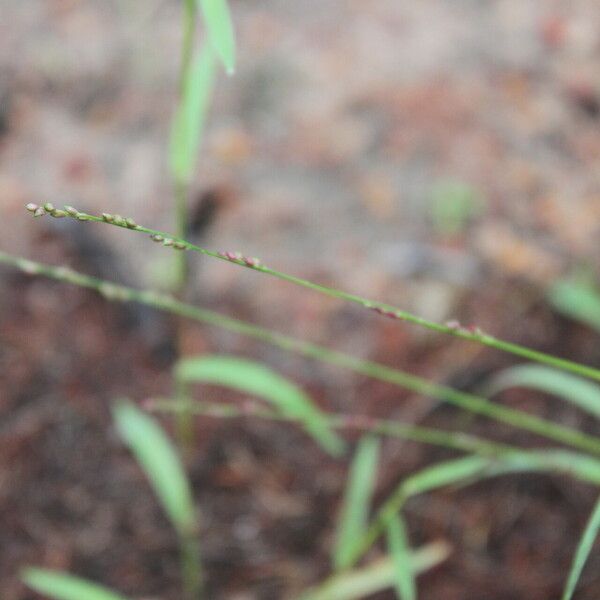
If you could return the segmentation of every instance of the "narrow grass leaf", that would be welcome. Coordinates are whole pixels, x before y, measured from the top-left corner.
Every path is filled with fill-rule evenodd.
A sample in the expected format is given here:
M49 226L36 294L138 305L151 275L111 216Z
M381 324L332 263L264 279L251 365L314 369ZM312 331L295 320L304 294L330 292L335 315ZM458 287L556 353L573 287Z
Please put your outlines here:
M195 55L184 77L181 98L172 122L169 152L169 164L172 174L178 182L187 182L190 178L194 168L210 102L214 91L216 68L216 60L211 44L206 44Z
M555 370L545 366L532 364L513 367L503 371L493 378L487 389L487 395L491 396L508 388L515 387L523 387L542 391L562 398L597 417L600 417L600 387L589 381L570 374Z
M195 522L195 511L190 487L180 460L172 444L155 420L129 402L120 402L112 409L118 431L135 456L148 478L168 517L181 535L188 535Z
M352 542L358 536L362 535L366 527L372 497L376 479L379 451L379 440L373 436L364 436L359 443L349 473L345 495L338 525L333 557L334 566L338 570L343 569L349 566L349 558L346 553Z
M391 518L387 526L387 534L388 548L393 559L395 574L395 587L397 595L400 600L416 600L417 595L415 579L410 564L410 551L406 529L404 521L400 513Z
M426 468L408 477L399 487L403 496L409 497L461 481L479 476L490 464L490 459L482 456L469 456L461 458L447 461Z
M62 572L36 568L25 568L21 575L22 581L29 587L39 593L56 600L127 600L125 597L109 589L84 579Z
M230 75L234 73L235 69L235 59L236 49L234 28L227 0L198 0L199 5L203 15L208 35L212 46L224 65L226 72Z
M284 415L301 421L306 430L325 450L334 455L340 455L344 449L344 443L329 424L326 414L313 404L311 400L304 392L291 382L259 363L235 357L212 355L179 360L175 368L175 377L179 380L188 383L195 382L220 385L260 397L268 401Z
M336 574L301 596L299 600L356 600L364 598L393 587L396 575L396 568L392 557L386 557L361 568ZM440 542L430 544L411 553L409 557L410 571L415 575L426 571L436 566L445 560L450 555L450 549L448 545Z
M386 529L389 523L399 511L407 500L416 495L454 484L465 485L489 478L512 473L529 472L549 472L568 475L600 487L600 461L591 457L567 451L547 449L542 451L514 451L494 457L470 456L443 462L424 469L402 481L379 509L364 535L354 541L348 551L352 565L363 555Z
M600 498L594 508L578 545L562 597L562 600L570 600L575 592L576 586L600 529Z
M556 310L569 317L600 331L600 291L591 283L585 280L579 280L575 279L558 281L550 290L548 296L550 302Z

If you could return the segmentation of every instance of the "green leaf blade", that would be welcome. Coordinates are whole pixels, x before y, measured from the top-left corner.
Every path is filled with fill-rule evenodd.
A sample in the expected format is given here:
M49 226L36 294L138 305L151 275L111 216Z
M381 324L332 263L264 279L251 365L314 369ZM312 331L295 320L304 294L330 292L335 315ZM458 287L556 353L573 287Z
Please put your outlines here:
M561 600L570 600L574 594L578 581L600 530L600 498L596 504L585 528L577 548L569 574Z
M222 62L228 75L232 75L235 71L236 51L235 34L230 11L227 0L198 0L199 5L202 12L210 41L216 53Z
M183 182L189 181L196 161L199 147L215 85L216 77L216 59L211 45L207 44L196 53L184 77L182 91L182 96L172 121L169 149L169 167L176 181Z
M316 587L301 595L300 600L359 600L393 587L396 575L394 562L391 557L387 556L366 566L336 574L326 580ZM450 554L450 548L445 542L434 542L411 553L409 558L411 571L415 574L423 573L444 561Z
M187 383L205 383L223 386L260 397L268 401L284 415L301 421L306 431L327 451L336 457L344 451L345 445L343 441L331 428L326 416L300 388L263 365L252 361L221 355L213 355L183 359L175 366L175 377L180 381Z
M336 570L341 570L351 566L351 558L347 553L354 539L362 534L366 528L371 500L374 492L380 445L378 439L372 436L365 436L360 441L353 460L347 482L347 486L337 529L336 541L333 554L333 562Z
M20 577L26 585L37 592L45 595L56 600L127 600L125 597L109 589L84 579L66 573L30 567L24 570Z
M155 420L129 402L121 402L114 407L113 414L119 433L138 461L149 480L168 517L180 535L188 535L195 525L195 510L191 490L181 462L172 444Z
M490 396L512 387L523 387L537 390L561 397L596 417L600 417L600 386L582 378L543 366L531 364L514 367L505 370L492 379L487 391Z
M388 547L393 560L395 571L395 586L397 595L400 600L416 600L417 596L416 585L410 563L410 551L405 523L400 513L399 513L389 520L387 527L387 535Z
M600 331L600 291L590 282L586 279L575 279L571 280L562 280L555 283L550 290L548 296L550 302L556 310L573 319L589 326L597 331Z

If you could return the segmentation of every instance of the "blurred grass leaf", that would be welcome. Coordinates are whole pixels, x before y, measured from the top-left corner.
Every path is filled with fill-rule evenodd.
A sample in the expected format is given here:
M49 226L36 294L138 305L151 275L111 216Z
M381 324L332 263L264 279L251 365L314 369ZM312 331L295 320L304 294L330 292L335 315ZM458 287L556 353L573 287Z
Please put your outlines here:
M26 585L41 594L57 600L126 600L125 597L109 589L86 580L66 573L38 568L27 568L21 573L21 578Z
M195 164L207 114L214 89L216 69L216 59L211 44L206 44L195 55L183 79L182 94L180 101L172 121L169 154L169 165L172 173L177 181L184 182L189 180Z
M486 395L490 396L512 387L521 387L534 389L561 397L595 416L600 418L600 387L589 381L548 367L533 364L517 366L507 369L494 376L486 390Z
M549 301L557 311L575 320L585 324L591 327L597 331L600 331L600 292L596 286L587 278L575 278L570 280L562 280L555 283L549 291L548 296Z
M600 498L594 508L578 545L561 600L570 600L574 592L583 569L591 550L600 529Z
M471 220L481 212L483 204L482 200L471 186L464 182L452 180L444 180L435 184L431 192L430 203L430 214L434 227L440 234L453 236L462 232Z
M391 518L387 526L387 532L388 548L393 559L395 571L395 586L398 597L402 600L416 600L417 596L415 580L410 564L410 550L404 521L400 513Z
M175 376L177 380L189 383L195 382L219 385L257 396L267 400L284 415L298 419L307 431L325 450L334 455L339 455L344 451L345 443L331 428L324 413L316 407L305 393L291 382L259 363L234 357L214 355L181 359L175 366Z
M542 451L512 451L497 455L488 456L469 456L443 462L424 469L410 476L400 483L384 503L365 533L354 541L348 551L353 565L365 553L385 529L390 520L397 514L408 499L416 495L453 484L465 485L489 478L512 473L529 472L542 472L565 473L577 479L600 486L600 461L589 456L561 450L546 449Z
M175 449L159 425L148 415L129 402L120 402L112 409L118 431L135 456L148 478L167 515L178 532L182 535L189 534L195 523L195 513L191 490L182 465Z
M236 49L234 28L227 0L197 0L203 15L207 32L212 46L224 65L227 74L232 75L235 70L235 59Z
M422 493L448 485L480 476L490 465L490 459L482 456L468 456L457 459L443 462L426 468L408 477L399 487L403 497L408 497Z
M315 588L302 595L299 600L356 600L367 597L393 587L396 576L396 568L392 557L387 557L362 568L336 574ZM422 573L436 566L447 558L450 553L448 545L444 543L433 543L411 553L409 557L410 570L414 574Z
M355 538L363 533L366 527L372 497L376 479L379 451L379 440L373 436L365 436L360 440L351 466L339 522L337 529L336 541L333 556L333 560L336 570L341 570L350 566L349 558L346 554L347 549Z

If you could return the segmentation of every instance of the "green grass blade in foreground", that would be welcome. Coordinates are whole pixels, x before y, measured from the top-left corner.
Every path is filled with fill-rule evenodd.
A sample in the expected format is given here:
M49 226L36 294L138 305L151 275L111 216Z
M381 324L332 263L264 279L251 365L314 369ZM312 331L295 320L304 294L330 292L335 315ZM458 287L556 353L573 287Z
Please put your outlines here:
M181 552L181 562L184 597L188 600L198 600L202 595L202 569L199 546L196 533L196 516L191 489L182 464L174 447L161 428L154 419L131 403L122 401L113 408L113 414L118 431L142 467L166 513L178 534Z
M362 568L333 575L318 586L302 595L299 600L358 600L393 587L396 575L395 565L392 557L386 557ZM425 572L443 562L450 555L450 549L448 545L441 542L431 544L412 552L409 558L410 569L414 575Z
M556 282L551 288L548 294L548 299L555 309L567 316L575 320L585 324L600 332L600 290L590 282L586 280L572 279L574 280L564 280Z
M37 592L55 600L127 600L125 597L109 589L84 579L66 573L50 570L35 568L25 568L20 577L26 585Z
M325 415L300 388L263 365L249 360L227 356L201 356L181 359L175 367L175 378L186 383L205 383L223 386L260 397L268 401L284 415L298 419L307 431L325 450L334 455L339 455L344 451L345 443L330 427Z
M210 41L215 51L221 60L228 74L231 75L235 72L236 49L234 28L227 0L197 0L201 9Z
M379 452L379 442L376 437L369 435L362 438L357 447L351 466L336 535L333 557L333 563L337 571L350 566L346 551L354 539L363 533L367 525L370 506L376 480Z
M400 600L416 600L417 596L416 585L414 576L410 566L410 549L404 520L400 512L390 519L387 526L387 532L388 548L393 559L395 570L395 586L397 595Z
M600 498L596 503L577 548L564 591L562 596L562 600L570 600L572 597L585 564L600 530Z
M348 369L358 374L443 401L466 410L513 426L594 454L600 454L600 439L521 411L499 406L483 398L440 385L376 362L365 360L300 340L209 310L183 303L168 295L145 290L138 290L85 275L63 267L55 267L8 254L0 251L0 262L13 266L30 275L41 275L63 282L95 290L108 300L124 302L135 302L255 339L288 352L292 352L342 368Z
M118 431L135 456L148 478L167 515L176 529L181 534L186 534L195 527L195 510L190 487L181 462L173 446L159 425L148 415L129 402L120 402L113 408L113 414Z
M512 387L522 387L542 391L563 398L596 417L600 417L600 386L581 378L540 365L531 364L512 367L507 369L494 376L486 388L486 395L491 396Z
M362 539L357 540L349 551L353 564L363 555L386 529L391 518L398 514L405 502L411 497L453 484L473 483L488 478L506 474L524 472L545 472L571 475L585 482L600 486L600 462L592 458L565 451L547 449L543 451L524 451L506 454L499 457L469 456L436 464L410 476L400 484L382 505Z
M213 50L208 43L196 53L184 74L180 103L173 118L169 151L169 166L176 182L181 184L189 181L197 159L198 151L207 114L215 85L216 61Z
M420 326L436 332L451 335L461 339L473 341L486 346L536 362L574 373L600 382L600 369L578 363L497 338L481 331L450 324L440 324L384 303L371 300L279 271L270 268L254 261L249 264L242 258L232 258L225 255L190 243L180 237L138 225L129 229L125 223L112 221L109 224L168 240L179 244L182 249L189 250L263 273L308 289L370 309L390 317ZM107 223L103 218L79 212L75 218L81 221Z

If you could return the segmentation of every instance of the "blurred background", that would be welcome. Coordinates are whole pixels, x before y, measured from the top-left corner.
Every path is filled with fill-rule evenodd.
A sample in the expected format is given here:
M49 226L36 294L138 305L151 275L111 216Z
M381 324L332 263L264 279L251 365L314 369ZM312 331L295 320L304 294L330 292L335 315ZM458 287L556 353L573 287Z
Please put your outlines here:
M561 314L548 297L554 285L576 273L590 281L598 276L600 217L600 8L595 0L368 0L231 0L240 56L235 77L221 77L210 113L192 189L189 238L213 250L240 250L272 267L411 310L432 320L474 323L490 333L589 364L600 364L598 330ZM0 274L0 589L3 600L34 598L17 580L18 569L28 563L73 571L141 598L178 598L177 542L143 478L116 438L109 417L110 402L123 395L138 400L170 392L175 328L172 318L141 307L112 305L86 291L1 269ZM166 161L169 126L177 96L181 35L181 5L177 0L0 0L0 249L138 287L170 288L173 254L123 230L49 218L33 221L22 208L27 202L69 204L86 211L124 214L147 226L173 231L172 192ZM211 598L240 600L289 598L327 574L327 555L347 465L327 458L295 428L267 423L198 420L199 443L190 470L202 518L202 541ZM430 496L406 507L414 546L440 538L453 543L452 558L419 580L422 599L551 599L558 595L593 498L593 490L556 477L518 476ZM472 391L495 370L515 363L511 357L411 327L221 262L194 256L191 301L274 329ZM231 353L260 359L300 384L326 409L463 429L524 446L540 444L529 436L463 415L436 402L213 329L190 324L184 335L185 353ZM378 497L383 499L401 477L448 453L388 440L380 467ZM514 392L502 397L509 404L584 430L588 424L575 409L532 393ZM598 598L600 557L593 557L582 581L580 599Z

